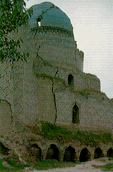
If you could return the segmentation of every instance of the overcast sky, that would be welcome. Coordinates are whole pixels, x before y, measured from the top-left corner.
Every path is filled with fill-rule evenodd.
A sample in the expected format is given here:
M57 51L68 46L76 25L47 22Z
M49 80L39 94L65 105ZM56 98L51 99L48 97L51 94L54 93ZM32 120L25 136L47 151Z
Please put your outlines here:
M73 26L74 37L78 44L78 48L84 52L84 72L94 74L101 79L101 91L106 93L106 94L109 98L113 98L113 0L50 0L48 1L53 3L66 13L70 19ZM31 6L45 1L42 0L30 0L28 1L26 0L27 4L27 8L31 7Z

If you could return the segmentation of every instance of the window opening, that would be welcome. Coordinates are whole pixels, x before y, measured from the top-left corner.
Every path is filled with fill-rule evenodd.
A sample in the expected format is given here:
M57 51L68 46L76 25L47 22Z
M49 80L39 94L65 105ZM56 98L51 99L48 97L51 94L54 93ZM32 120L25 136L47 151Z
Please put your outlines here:
M72 115L72 123L74 124L78 124L80 122L79 117L79 108L76 104L76 102L73 108Z
M39 21L38 24L39 28L41 25L41 21Z
M36 21L37 21L38 26L40 27L41 25L42 16L39 16Z
M68 85L72 86L73 88L74 86L74 78L72 74L69 74L68 77Z

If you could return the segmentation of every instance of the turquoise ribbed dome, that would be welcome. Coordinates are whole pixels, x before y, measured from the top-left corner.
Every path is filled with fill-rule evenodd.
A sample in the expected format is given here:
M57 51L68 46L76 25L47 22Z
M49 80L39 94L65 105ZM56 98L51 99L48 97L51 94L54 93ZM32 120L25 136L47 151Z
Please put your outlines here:
M34 5L33 8L33 14L29 20L29 24L30 24L32 28L37 26L37 21L36 21L39 16L40 16L41 14L43 18L41 20L41 26L50 26L60 28L66 29L72 32L73 32L73 28L71 22L69 18L62 10L55 6L53 7L54 4L50 2L42 2L44 3ZM47 11L46 10L48 11L42 15L43 12ZM48 10L46 9L50 9ZM52 7L54 8L51 8Z

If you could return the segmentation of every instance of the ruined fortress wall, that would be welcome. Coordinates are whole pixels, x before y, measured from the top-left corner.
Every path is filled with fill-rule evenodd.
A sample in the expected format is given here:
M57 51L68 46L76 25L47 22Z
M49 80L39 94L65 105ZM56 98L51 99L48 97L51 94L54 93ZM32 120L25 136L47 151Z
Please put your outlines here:
M100 93L94 93L90 94L90 92L86 94L83 95L83 94L71 91L65 90L61 92L60 91L55 93L56 97L57 107L57 123L68 123L72 124L73 106L74 108L75 102L79 109L79 116L80 124L94 128L96 127L102 129L108 129L108 128L112 129L113 113L113 105L111 101L102 94ZM76 123L75 124L76 126Z
M81 50L80 52L78 48L76 48L75 51L76 61L77 65L77 69L78 69L83 72L83 64L84 58L84 54Z
M74 76L74 88L77 90L88 89L92 89L100 91L100 81L96 76L88 74L87 75L84 73L75 73Z
M10 103L12 111L14 111L13 92L13 88L14 90L13 85L13 74L14 76L13 69L11 67L10 62L6 61L8 62L0 63L0 70L1 74L0 81L0 91L1 95L0 96L1 100L4 100Z
M42 45L39 51L39 56L40 56L44 59L42 60L47 60L48 62L54 66L57 66L68 69L77 67L76 66L75 55L75 46L74 42L73 37L68 37L67 35L63 34L63 35L59 33L52 33L52 30L51 32L43 33L37 33L36 38L37 36L38 41L37 42L37 50L40 42Z
M100 81L96 76L88 74L83 73L76 69L76 64L73 63L73 59L75 62L75 56L74 41L70 38L63 35L61 40L60 34L46 33L48 34L42 33L35 35L28 27L24 27L19 29L19 35L22 36L24 43L21 50L24 52L28 52L31 54L27 59L27 63L19 61L13 65L13 74L14 83L9 79L8 83L6 78L11 78L8 73L4 67L5 74L2 78L2 83L3 87L2 92L2 97L13 104L14 108L13 116L17 116L19 120L24 122L27 124L34 124L38 120L43 120L48 121L54 123L57 117L57 122L66 122L70 124L72 123L72 113L73 107L76 102L79 109L80 124L88 125L91 121L90 125L91 124L101 126L101 120L103 125L108 126L105 121L106 113L108 111L108 116L107 120L111 128L110 118L111 119L113 111L108 102L107 101L108 106L105 108L100 101L99 103L94 96L89 99L83 95L80 95L76 92L85 89L91 90L92 89L100 90ZM68 78L69 74L73 74L74 87L70 89L69 88ZM15 91L9 91L10 86L9 81L12 83L12 87ZM38 52L39 45L43 45ZM45 42L42 44L42 36ZM18 35L14 34L15 39ZM56 42L54 46L52 42ZM45 77L41 75L48 75ZM47 37L47 43L45 40ZM69 46L67 44L69 40ZM56 76L57 80L54 78ZM61 54L61 57L58 55ZM37 58L40 57L40 60ZM62 45L60 48L60 44ZM67 61L69 64L68 66Z
M113 126L113 105L108 101L110 100L106 101L102 100L101 102L97 100L94 98L90 98L86 101L84 101L81 107L81 112L82 110L81 117L81 123L83 123L88 126L96 127L104 129L108 128L113 129L112 124Z
M34 72L33 68L33 64L32 59L28 58L28 63L24 62L16 63L14 69L15 67L14 80L14 117L20 121L26 123L24 124L29 124L34 125L37 120L42 120L54 123L56 111L54 101L54 96L52 86L53 83L52 83L51 79L45 79L42 77L37 77Z
M46 79L44 78L39 78L37 79L38 85L37 90L38 100L37 98L38 104L38 110L37 114L38 116L38 120L42 121L46 121L54 123L55 122L56 114L57 113L56 110L55 104L56 102L55 101L53 89L53 84L51 80L47 78Z

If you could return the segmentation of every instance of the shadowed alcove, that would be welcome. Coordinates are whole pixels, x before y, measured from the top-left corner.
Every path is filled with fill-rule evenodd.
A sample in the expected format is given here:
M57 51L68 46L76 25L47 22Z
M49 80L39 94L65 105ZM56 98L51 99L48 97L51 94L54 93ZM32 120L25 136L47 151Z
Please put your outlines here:
M100 158L105 156L104 155L101 149L99 148L101 147L99 147L95 149L94 155L94 159Z
M78 124L80 122L79 117L79 108L76 104L75 102L75 104L72 111L72 123L74 124Z
M83 148L80 154L80 159L79 157L80 161L80 162L84 162L90 160L91 156L91 155L88 149L87 148Z
M46 157L46 159L53 160L58 160L59 162L59 151L56 145L53 144L52 143L48 149Z
M112 157L113 159L113 148L109 148L107 152L107 156L110 157Z
M38 144L35 144L31 145L28 149L29 155L34 158L37 159L41 160L41 149L36 145Z
M75 149L70 146L65 150L64 159L64 161L69 162L75 162L76 152L75 154Z
M68 85L72 86L73 88L74 86L74 78L72 74L69 74L68 77Z
M9 153L10 148L9 150L8 148L4 146L2 142L0 142L0 153L3 155L8 155Z

